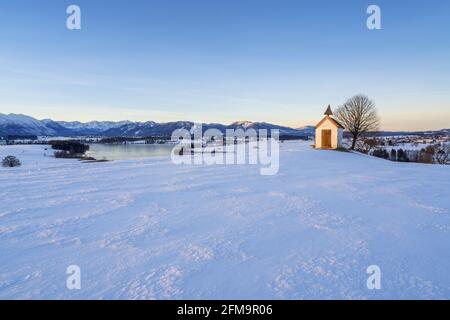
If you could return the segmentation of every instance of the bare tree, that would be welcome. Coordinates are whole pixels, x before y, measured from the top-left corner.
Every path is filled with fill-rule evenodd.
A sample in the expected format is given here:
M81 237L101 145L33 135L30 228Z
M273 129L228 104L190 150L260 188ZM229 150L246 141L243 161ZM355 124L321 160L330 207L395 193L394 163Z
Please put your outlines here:
M380 121L376 109L374 102L364 95L356 95L347 100L344 104L337 109L335 113L336 118L340 121L345 128L351 133L353 141L350 149L354 150L358 138L365 133L371 131L375 131L378 129Z
M380 144L378 140L373 138L364 138L359 140L355 146L357 150L363 153L368 154L370 153L370 151L377 147Z

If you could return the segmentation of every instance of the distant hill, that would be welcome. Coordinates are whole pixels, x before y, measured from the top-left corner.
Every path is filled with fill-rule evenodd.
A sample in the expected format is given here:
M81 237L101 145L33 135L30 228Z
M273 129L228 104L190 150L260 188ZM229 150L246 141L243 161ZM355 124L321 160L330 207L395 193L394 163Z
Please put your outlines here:
M304 127L300 127L295 130L297 130L301 131L308 135L309 136L314 136L315 134L315 126L302 126Z
M419 131L380 131L371 133L368 135L375 136L414 136L412 135L420 136L439 135L446 136L450 136L450 129L442 129L440 130Z

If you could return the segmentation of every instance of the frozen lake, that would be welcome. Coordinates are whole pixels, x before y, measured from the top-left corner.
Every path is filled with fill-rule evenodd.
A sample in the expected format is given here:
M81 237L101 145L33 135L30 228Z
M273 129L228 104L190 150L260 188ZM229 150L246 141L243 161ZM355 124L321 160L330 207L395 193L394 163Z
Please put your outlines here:
M90 144L90 150L85 154L100 160L117 160L140 159L153 157L160 156L169 156L174 145L158 144Z

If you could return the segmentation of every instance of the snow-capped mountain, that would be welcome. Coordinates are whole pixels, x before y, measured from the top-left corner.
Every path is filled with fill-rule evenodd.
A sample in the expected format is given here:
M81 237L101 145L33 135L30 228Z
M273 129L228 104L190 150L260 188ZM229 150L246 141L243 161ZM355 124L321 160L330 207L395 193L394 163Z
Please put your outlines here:
M239 121L241 122L235 122L228 126L226 127L237 130L235 129L241 129L246 130L250 129L259 130L264 129L269 130L278 129L280 133L280 135L305 135L303 134L305 133L300 130L294 129L289 127L276 125L264 122Z
M188 121L177 121L179 122L158 123L154 122L136 123L129 123L123 126L117 127L103 132L103 135L108 136L170 136L175 129L184 129L188 130L192 133L195 129L196 123ZM219 123L202 124L202 130L205 131L212 128L220 130L221 132L225 134L226 129L241 129L245 130L252 129L258 130L263 129L271 130L272 129L278 129L281 135L288 135L305 136L305 132L287 127L280 126L262 122L240 121L242 122L235 122L229 125L217 124Z
M55 135L58 133L50 126L48 126L43 122L29 116L24 115L20 114L8 114L8 115L0 113L0 135L4 136L9 135Z
M250 121L238 121L233 123L229 126L233 127L245 129L254 127L255 123L254 123Z
M121 121L117 122L109 121L93 121L84 123L77 121L71 122L61 121L57 123L66 128L70 129L74 131L82 132L85 134L95 135L103 132L110 129L120 127L133 122L129 121Z
M0 136L8 136L12 135L19 136L77 136L100 135L104 132L110 129L123 126L132 122L128 121L113 122L111 121L95 121L83 123L77 121L73 122L55 121L50 119L38 120L30 116L19 114L0 114Z
M193 131L195 124L194 122L186 121L182 121L162 123L158 123L151 121L143 123L138 122L136 123L129 123L123 126L117 127L103 132L103 135L108 136L128 136L132 137L139 136L169 136L177 129L185 129L189 131ZM222 131L224 130L225 126L220 124L202 124L202 129L204 131L210 128L216 128Z

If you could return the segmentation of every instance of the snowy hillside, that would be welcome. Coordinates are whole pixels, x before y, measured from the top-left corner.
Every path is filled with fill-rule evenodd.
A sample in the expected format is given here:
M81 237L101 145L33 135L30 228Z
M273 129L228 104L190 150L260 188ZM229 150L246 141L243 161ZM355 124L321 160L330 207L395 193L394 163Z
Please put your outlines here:
M64 299L76 298L165 299L229 299L246 298L303 299L332 298L353 299L450 298L450 226L449 167L393 162L352 153L312 150L307 143L291 142L281 144L280 171L276 176L260 176L258 166L174 166L168 158L158 158L100 163L81 163L75 160L53 159L43 146L9 146L0 148L0 157L10 154L17 155L23 162L22 168L0 170L0 298L41 298ZM67 290L66 285L66 268L72 264L80 266L82 275L81 290ZM382 290L368 290L366 268L378 264L382 273Z

